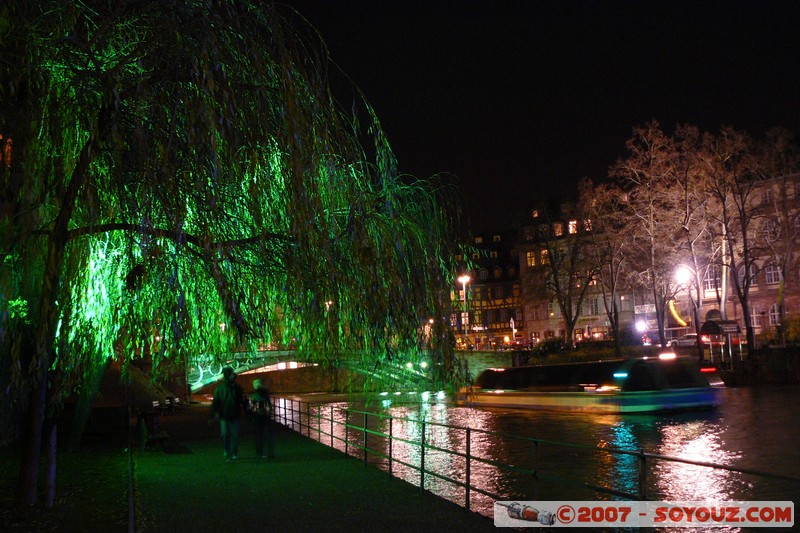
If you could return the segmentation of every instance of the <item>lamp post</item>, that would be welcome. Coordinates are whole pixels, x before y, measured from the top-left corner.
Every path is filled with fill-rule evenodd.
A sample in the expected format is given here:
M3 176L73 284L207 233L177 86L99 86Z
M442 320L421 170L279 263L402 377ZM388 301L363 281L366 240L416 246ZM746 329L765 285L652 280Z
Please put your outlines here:
M463 302L462 323L464 326L465 342L467 348L469 344L468 329L469 322L467 308L467 292L466 285L471 279L468 274L464 274L458 277L458 281L462 284L463 292Z
M692 305L694 327L697 335L697 348L699 361L702 361L704 357L700 333L700 326L698 318L698 306L692 294L692 285L696 285L696 271L685 265L679 265L676 269L674 276L677 283L686 287L687 293ZM698 292L699 297L699 288L697 288Z

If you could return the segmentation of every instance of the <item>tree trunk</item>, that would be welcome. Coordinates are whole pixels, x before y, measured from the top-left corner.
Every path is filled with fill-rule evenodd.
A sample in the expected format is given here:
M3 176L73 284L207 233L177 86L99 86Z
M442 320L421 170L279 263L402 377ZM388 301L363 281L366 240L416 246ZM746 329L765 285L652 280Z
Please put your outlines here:
M45 498L45 506L49 509L53 508L55 500L56 484L57 448L57 423L55 418L49 418L47 425L47 466L46 475Z
M31 393L30 402L28 409L28 430L25 436L25 443L22 454L19 473L16 496L16 503L20 506L31 506L36 502L37 494L42 436L46 405L46 365L42 361L38 376L38 381Z
M101 382L112 359L106 358L104 364L92 367L89 386L82 389L77 401L70 428L69 447L69 451L76 451L79 447L88 419L91 413L92 406L100 387Z

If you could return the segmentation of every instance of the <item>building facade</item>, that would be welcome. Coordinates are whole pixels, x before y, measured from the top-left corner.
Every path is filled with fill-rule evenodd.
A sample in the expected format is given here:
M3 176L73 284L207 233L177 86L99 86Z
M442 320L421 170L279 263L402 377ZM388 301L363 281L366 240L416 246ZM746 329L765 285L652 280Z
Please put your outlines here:
M454 311L451 321L455 332L457 349L478 349L483 350L500 349L512 343L518 330L524 329L518 325L525 323L520 302L519 267L516 232L495 232L473 236L469 254L455 259L463 266L456 276L456 284L453 290Z

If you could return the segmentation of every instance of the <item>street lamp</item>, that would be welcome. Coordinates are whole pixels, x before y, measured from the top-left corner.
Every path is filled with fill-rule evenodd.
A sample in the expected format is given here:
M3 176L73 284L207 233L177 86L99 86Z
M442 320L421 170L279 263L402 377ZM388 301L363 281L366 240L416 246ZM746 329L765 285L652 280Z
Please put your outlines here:
M463 274L456 279L462 284L463 292L463 301L462 324L464 325L464 329L465 339L467 347L469 343L468 332L468 324L467 299L467 291L466 287L467 283L472 279L468 274Z
M698 306L692 294L692 286L696 284L696 272L691 268L685 265L679 265L676 269L674 275L676 282L680 285L685 286L692 305L694 327L697 334L697 338L698 356L701 361L704 357L700 334L700 325L698 319ZM698 287L698 299L700 293Z

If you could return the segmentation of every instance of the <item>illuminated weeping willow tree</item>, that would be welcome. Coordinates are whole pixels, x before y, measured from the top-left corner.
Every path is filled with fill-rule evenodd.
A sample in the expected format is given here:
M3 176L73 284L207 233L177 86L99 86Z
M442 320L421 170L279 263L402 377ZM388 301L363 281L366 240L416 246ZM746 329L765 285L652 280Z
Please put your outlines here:
M148 354L157 369L198 353L217 354L262 342L294 343L305 358L335 365L344 358L371 367L401 351L419 352L420 324L431 317L448 317L452 219L451 192L441 183L402 178L373 110L364 103L358 120L339 111L328 89L326 50L297 16L261 2L172 0L168 2L12 1L0 9L1 134L14 142L0 166L4 187L0 217L3 270L0 279L2 355L18 407L28 407L30 426L18 493L20 503L33 503L46 409L110 357L128 361ZM437 319L427 348L440 381L453 375L447 323Z

